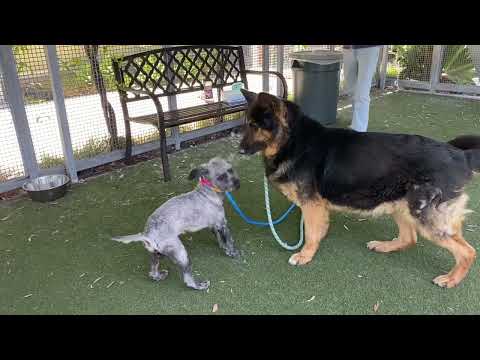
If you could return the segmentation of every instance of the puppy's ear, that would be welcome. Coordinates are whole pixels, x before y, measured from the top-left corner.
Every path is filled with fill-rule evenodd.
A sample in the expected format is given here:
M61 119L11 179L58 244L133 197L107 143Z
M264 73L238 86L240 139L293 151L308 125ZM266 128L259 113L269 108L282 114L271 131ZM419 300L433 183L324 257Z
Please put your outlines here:
M208 169L202 166L192 169L188 177L188 180L197 180L201 177L208 175Z
M253 92L246 90L242 88L240 90L242 94L245 98L248 104L250 104L254 101L257 96L257 94Z

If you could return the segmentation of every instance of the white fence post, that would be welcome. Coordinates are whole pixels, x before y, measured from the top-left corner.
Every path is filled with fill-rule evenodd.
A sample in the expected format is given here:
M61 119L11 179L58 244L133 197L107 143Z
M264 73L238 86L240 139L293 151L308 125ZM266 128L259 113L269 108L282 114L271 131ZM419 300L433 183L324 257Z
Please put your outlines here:
M276 71L283 74L284 60L284 46L282 45L277 45L277 66ZM277 81L277 96L281 96L283 92L283 88L280 80L278 78Z
M382 49L382 54L380 67L379 72L379 87L382 91L383 90L385 89L386 77L388 61L388 53L389 45L384 45Z
M25 172L29 177L34 178L39 175L39 170L36 158L27 117L23 95L17 71L15 59L12 47L8 45L0 45L0 65L4 75L6 92L5 96L10 106L13 121L21 154Z
M179 126L176 126L171 128L171 134L172 136L175 140L175 149L180 151L181 147L181 142ZM171 96L167 96L168 106L168 111L177 110L177 99L175 95ZM166 76L171 79L172 73L169 67L165 69L166 73ZM168 54L166 54L164 59L163 59L167 64L170 60ZM169 84L168 83L167 90L171 90L173 85ZM165 48L170 47L170 45L163 45L161 46Z
M437 86L439 82L441 74L442 66L443 45L434 45L433 49L430 76L430 91L436 91Z
M62 145L66 171L73 183L78 182L77 170L76 168L71 139L65 105L64 93L60 73L56 49L56 45L45 45L44 48L46 55L48 67L51 79L54 104L55 104L57 119Z
M269 46L267 45L262 45L262 70L264 71L268 71L269 69ZM263 80L263 92L269 92L269 74L263 74L262 78Z

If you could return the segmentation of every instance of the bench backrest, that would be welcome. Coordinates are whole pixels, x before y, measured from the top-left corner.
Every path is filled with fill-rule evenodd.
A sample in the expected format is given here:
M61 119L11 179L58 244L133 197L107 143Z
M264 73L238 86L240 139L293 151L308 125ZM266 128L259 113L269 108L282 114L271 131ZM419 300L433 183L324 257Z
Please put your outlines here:
M158 97L174 95L203 90L205 81L212 81L212 88L221 88L242 81L247 88L243 50L241 46L182 46L157 49L113 59L113 68L121 97L122 101L129 102L147 99L147 95L138 95L125 91L129 89L148 91Z

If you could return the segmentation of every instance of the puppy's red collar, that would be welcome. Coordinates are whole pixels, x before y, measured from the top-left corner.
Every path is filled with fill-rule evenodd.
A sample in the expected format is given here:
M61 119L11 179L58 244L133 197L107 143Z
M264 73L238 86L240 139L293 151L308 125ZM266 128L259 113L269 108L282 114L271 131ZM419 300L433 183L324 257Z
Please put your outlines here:
M212 183L209 179L202 177L200 177L199 181L199 185L201 186L205 186L210 188L214 191L217 192L222 192L219 188Z

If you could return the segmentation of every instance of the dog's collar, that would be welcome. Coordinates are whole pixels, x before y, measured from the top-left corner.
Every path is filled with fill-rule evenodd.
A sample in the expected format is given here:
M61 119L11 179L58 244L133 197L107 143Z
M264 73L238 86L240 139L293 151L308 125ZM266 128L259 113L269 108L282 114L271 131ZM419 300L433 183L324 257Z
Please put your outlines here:
M214 191L218 193L223 192L209 180L207 178L201 177L200 176L199 182L199 186L205 186L210 188Z

